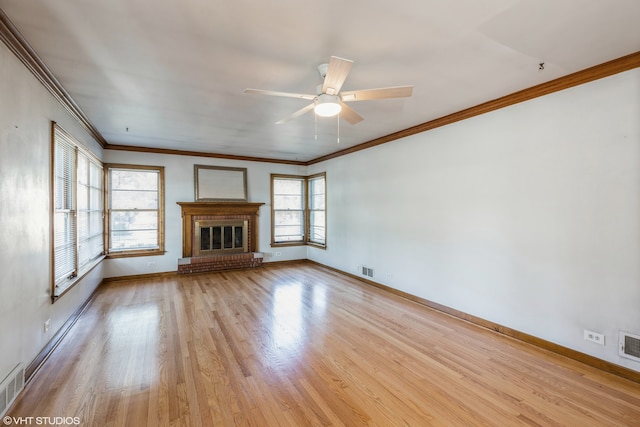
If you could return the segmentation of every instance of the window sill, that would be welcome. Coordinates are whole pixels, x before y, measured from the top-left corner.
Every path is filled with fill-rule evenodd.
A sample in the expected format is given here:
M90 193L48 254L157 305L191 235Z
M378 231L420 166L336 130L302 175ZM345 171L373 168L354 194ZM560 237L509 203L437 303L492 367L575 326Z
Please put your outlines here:
M322 244L311 242L306 242L299 241L295 242L281 242L283 243L276 242L272 242L270 246L273 247L283 247L304 246L309 246L321 249L326 249L326 244Z
M293 241L291 242L271 242L271 247L279 247L298 246L302 246L306 245L305 242L301 241Z
M66 281L64 289L59 292L59 294L53 294L51 297L53 305L58 299L64 295L77 284L103 260L106 259L104 255L98 257L94 260L83 267L80 273L75 277Z
M163 250L165 249L160 248L160 249L136 250L130 250L122 251L110 252L106 255L107 259L122 258L133 257L150 256L154 256L163 255L167 252Z

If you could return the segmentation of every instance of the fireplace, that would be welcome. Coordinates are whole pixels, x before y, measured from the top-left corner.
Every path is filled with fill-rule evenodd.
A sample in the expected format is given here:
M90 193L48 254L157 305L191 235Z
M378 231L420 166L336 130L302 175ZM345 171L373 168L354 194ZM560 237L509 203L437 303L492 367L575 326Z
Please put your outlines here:
M264 203L226 202L178 202L182 210L183 251L182 256L178 261L178 273L190 273L238 268L258 267L262 264L262 254L257 252L258 220L259 208Z
M192 249L193 256L203 256L219 254L243 253L248 252L248 220L200 220L195 222L195 228L193 250Z

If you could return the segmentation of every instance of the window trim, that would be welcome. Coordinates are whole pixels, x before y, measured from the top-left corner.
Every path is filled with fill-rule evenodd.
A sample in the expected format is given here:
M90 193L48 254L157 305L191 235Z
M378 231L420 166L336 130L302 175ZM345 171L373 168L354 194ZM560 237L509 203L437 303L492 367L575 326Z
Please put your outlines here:
M103 246L103 252L80 267L79 246L78 206L78 158L81 154L101 167L104 177L104 163L75 138L52 120L51 125L51 141L50 174L51 178L50 195L50 219L51 275L51 299L53 303L68 292L101 262L104 258L104 198L102 206L103 218L102 224ZM72 273L66 280L56 282L55 269L56 249L55 242L56 184L56 148L58 137L64 139L66 143L71 145L73 150L73 175L71 188L73 200L71 212L73 212L75 232L74 241L74 269ZM57 291L59 284L62 291Z
M327 193L326 176L326 172L323 172L315 174L306 177L306 188L307 192L306 203L307 203L306 210L307 217L306 220L306 244L312 246L320 248L326 248L326 243L327 235L326 237L327 223ZM321 177L322 177L324 181L325 187L324 198L325 202L324 213L324 224L325 236L324 243L316 242L318 241L311 240L311 214L310 199L312 196L311 190L310 192L311 181Z
M104 179L105 221L105 252L107 258L119 258L163 255L165 252L165 193L164 166L133 165L131 164L108 163L104 165ZM128 250L110 251L111 227L111 214L110 181L110 171L113 169L123 169L147 171L157 171L159 179L158 196L158 247L149 249L134 249Z
M271 187L270 191L271 203L271 247L306 246L312 246L317 248L326 249L327 245L326 242L327 238L326 234L327 226L326 222L327 200L326 171L316 174L305 176L301 175L283 174L271 174ZM303 192L302 196L304 200L304 205L302 210L303 226L303 240L280 242L275 241L275 224L274 191L274 179L294 179L303 181ZM310 204L309 200L310 194L309 188L311 180L323 176L325 183L325 240L324 244L310 240Z

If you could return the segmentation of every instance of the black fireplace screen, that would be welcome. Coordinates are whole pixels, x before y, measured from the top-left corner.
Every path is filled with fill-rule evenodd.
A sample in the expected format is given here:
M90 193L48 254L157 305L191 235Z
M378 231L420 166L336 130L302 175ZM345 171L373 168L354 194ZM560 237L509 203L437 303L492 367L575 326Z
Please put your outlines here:
M233 224L227 224L219 222L207 221L196 222L196 238L194 256L199 256L218 253L239 253L247 251L247 226L246 221Z

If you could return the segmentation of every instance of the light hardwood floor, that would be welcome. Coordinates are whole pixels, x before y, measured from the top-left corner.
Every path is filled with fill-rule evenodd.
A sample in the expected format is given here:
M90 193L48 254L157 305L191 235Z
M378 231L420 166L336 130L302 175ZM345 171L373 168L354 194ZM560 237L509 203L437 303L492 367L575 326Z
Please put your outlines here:
M305 262L248 270L108 283L100 288L96 298L28 386L8 415L13 416L78 417L82 426L396 426L640 426L640 385L451 317L349 277Z

